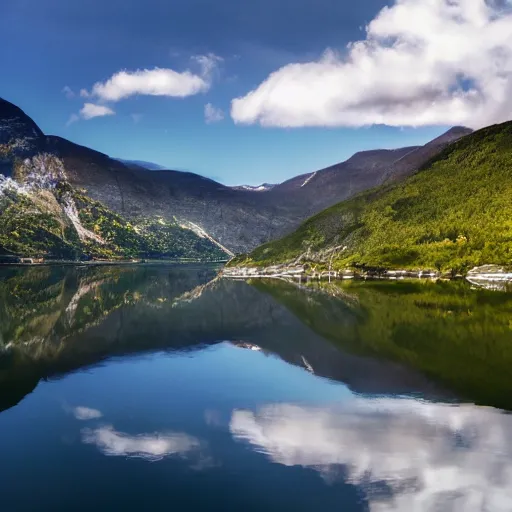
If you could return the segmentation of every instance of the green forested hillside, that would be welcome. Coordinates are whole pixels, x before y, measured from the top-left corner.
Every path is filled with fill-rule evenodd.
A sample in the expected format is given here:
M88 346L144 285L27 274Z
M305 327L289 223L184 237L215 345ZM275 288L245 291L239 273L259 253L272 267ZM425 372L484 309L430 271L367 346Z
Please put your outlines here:
M491 263L507 265L512 264L512 122L483 129L467 136L450 146L413 176L402 182L373 189L334 206L309 219L297 230L283 239L261 246L248 256L240 256L231 262L235 265L264 265L294 261L300 257L302 261L332 262L335 269L357 264L390 268L430 268L463 272L472 266Z
M28 257L43 257L51 259L84 259L93 258L102 259L147 258L186 259L209 261L226 258L226 253L208 239L199 236L191 230L182 228L177 222L171 222L158 218L141 218L134 222L130 222L83 193L72 188L65 182L60 182L54 189L33 189L27 192L13 186L0 189L0 255L14 255Z

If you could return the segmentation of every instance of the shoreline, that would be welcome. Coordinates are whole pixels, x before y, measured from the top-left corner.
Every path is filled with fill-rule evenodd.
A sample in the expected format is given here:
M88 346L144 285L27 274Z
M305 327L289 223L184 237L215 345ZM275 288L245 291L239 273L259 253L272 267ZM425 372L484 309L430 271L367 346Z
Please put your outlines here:
M431 270L381 270L383 271L371 270L347 269L340 271L327 270L321 271L308 271L304 265L296 265L292 266L284 265L276 265L267 267L224 267L222 276L241 279L260 278L292 278L315 279L317 280L328 279L340 280L347 279L383 278L390 279L413 278L420 278L465 277L460 275L455 276Z
M225 267L222 271L222 277L236 280L259 279L288 279L302 281L316 280L320 281L361 280L401 280L408 279L453 280L464 279L475 286L498 290L505 290L512 286L512 270L498 265L486 265L475 267L464 274L453 275L452 273L435 271L430 269L416 270L374 270L348 269L340 271L308 271L304 265L295 265L291 266L285 264L266 267Z
M150 260L138 261L122 261L110 260L88 261L56 260L48 260L41 262L28 263L22 262L0 262L0 267L31 267L54 266L124 266L137 265L141 266L146 265L192 265L196 264L207 265L219 265L224 264L228 261L224 261L180 260Z

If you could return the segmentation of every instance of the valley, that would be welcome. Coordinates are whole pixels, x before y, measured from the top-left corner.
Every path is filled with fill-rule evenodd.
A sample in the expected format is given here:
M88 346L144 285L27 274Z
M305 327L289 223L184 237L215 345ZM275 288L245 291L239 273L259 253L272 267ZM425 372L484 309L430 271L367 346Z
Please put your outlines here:
M39 255L49 258L61 258L63 254L107 259L157 256L174 258L219 259L250 251L262 244L289 234L309 217L328 207L384 182L390 182L412 173L429 159L455 140L470 133L469 129L455 128L423 147L409 147L393 150L378 150L359 153L343 163L264 188L229 187L192 173L167 170L148 170L135 163L125 164L106 155L55 136L46 136L33 120L16 106L0 99L0 171L5 177L1 185L0 235L4 235L0 245L6 253L26 256ZM75 206L65 204L72 196Z
M0 509L9 512L239 512L512 512L512 0L318 0L245 2L237 0L0 0L1 76L0 80Z

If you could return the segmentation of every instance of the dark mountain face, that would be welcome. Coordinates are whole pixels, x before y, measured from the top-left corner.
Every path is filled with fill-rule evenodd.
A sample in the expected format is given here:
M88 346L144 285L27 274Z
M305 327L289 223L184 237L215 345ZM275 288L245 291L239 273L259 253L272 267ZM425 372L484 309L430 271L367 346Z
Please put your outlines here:
M392 150L376 150L359 152L346 161L316 172L293 178L273 188L271 194L280 195L284 194L303 204L308 217L324 209L367 189L372 188L380 184L389 166L409 153L418 149L417 147L408 147Z
M88 196L127 218L135 220L141 217L161 216L206 233L234 253L247 252L259 245L289 233L308 217L355 194L378 185L391 176L404 176L413 172L452 141L465 134L465 129L454 129L444 135L441 142L434 141L423 148L405 148L394 150L380 150L358 153L347 161L317 172L297 177L269 189L257 192L239 187L229 187L192 173L160 170L151 171L134 164L127 165L106 155L55 136L45 136L33 121L17 107L0 99L0 173L9 174L14 159L44 152L57 156L63 161L68 179L72 186L84 190Z
M85 189L87 195L126 217L135 219L142 216L162 216L169 219L175 218L186 226L192 224L203 230L233 252L244 252L262 243L280 236L296 226L302 212L291 204L281 205L260 194L232 189L207 178L191 173L175 171L152 171L130 168L105 155L74 144L58 137L49 136L48 148L63 160L70 183L80 189Z
M12 158L23 158L39 152L44 149L45 140L42 132L32 119L25 114L20 108L0 98L0 173L6 175L10 175Z

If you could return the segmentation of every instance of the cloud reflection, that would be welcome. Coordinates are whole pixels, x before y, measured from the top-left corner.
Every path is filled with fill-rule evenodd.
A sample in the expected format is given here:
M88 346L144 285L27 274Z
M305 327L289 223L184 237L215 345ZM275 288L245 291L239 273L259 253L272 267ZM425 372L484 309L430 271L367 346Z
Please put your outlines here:
M117 431L113 427L109 425L94 429L82 429L82 439L84 443L96 445L99 450L106 455L111 456L118 456L142 458L151 461L155 461L171 455L185 456L186 454L199 448L201 442L196 438L183 433L178 433L170 432L165 434L161 433L137 435L131 435Z
M366 492L370 511L432 511L443 510L467 512L485 510L510 512L512 505L512 417L494 409L468 405L458 406L422 402L409 399L384 399L374 400L358 398L341 407L333 408L304 407L286 404L266 406L256 411L234 410L229 427L234 438L248 442L274 462L289 466L297 465L314 468L329 478L338 470L346 480L363 488Z

